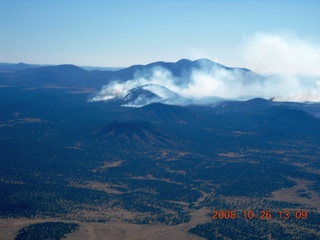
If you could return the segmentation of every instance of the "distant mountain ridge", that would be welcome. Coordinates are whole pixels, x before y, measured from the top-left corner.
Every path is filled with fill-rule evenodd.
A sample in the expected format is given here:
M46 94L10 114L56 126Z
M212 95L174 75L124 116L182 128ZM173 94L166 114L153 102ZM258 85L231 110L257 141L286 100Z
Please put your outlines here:
M224 100L213 94L204 98L195 98L192 96L188 96L188 92L192 92L192 87L196 74L205 75L214 78L215 73L223 78L228 78L227 81L238 81L245 85L254 82L264 81L264 77L257 74L247 69L241 68L230 68L207 59L200 59L192 61L186 59L182 59L176 62L156 62L145 65L134 65L128 68L110 73L109 78L115 80L104 86L102 90L95 96L91 98L91 101L108 101L121 100L123 106L140 107L149 103L158 102L176 105L205 104ZM128 102L128 96L132 96L133 91L136 98ZM163 96L159 96L159 92L163 92ZM206 89L206 84L202 86ZM113 84L114 81L118 84Z
M21 62L19 63L0 63L0 72L10 72L23 71L23 70L39 68L51 66L51 67L63 65L67 65L71 66L72 64L61 64L57 65L49 64L29 64ZM86 66L77 66L78 67L83 69L87 71L116 71L124 68L120 67L106 67ZM76 66L77 65L73 65L74 66Z
M34 69L46 66L46 65L28 64L21 62L19 63L13 63L15 64L9 63L0 63L0 72L12 72L21 71L29 69Z
M112 101L116 100L124 106L139 107L155 102L159 102L167 104L182 105L193 104L195 101L187 96L178 92L171 88L173 85L176 88L184 88L192 84L194 71L204 72L209 75L221 69L226 72L231 74L236 73L239 81L247 82L260 80L261 76L247 69L239 68L230 68L207 59L200 59L192 61L187 59L182 59L176 62L165 62L161 61L155 62L145 65L134 65L124 69L100 71L98 70L88 71L80 67L71 64L67 64L52 66L30 65L22 63L16 64L0 64L0 68L8 70L0 72L1 84L6 85L27 85L31 88L53 86L58 87L89 88L98 92L95 96L91 97L92 101ZM111 89L105 93L109 85L114 83L123 84L129 81L141 81L130 86L126 86L122 91ZM211 95L210 102L220 101L221 99ZM171 82L169 86L162 83L162 78ZM155 82L154 83L154 79L159 79Z
M98 86L100 83L100 79L105 77L105 83L116 80L121 82L129 80L135 77L136 72L147 72L156 67L161 67L170 71L175 77L182 77L194 69L199 69L204 66L214 66L232 71L240 71L244 74L251 74L258 78L260 76L245 68L230 68L205 58L192 61L187 59L182 59L176 62L165 62L161 61L155 62L145 65L133 65L129 67L117 70L98 70L88 71L78 66L72 64L52 65L41 65L20 63L16 64L0 63L0 70L13 72L18 75L18 78L28 77L27 76L46 72L45 73L55 78L60 79L64 75L70 75L79 76L83 74L87 75L86 82L98 80ZM89 84L85 82L81 82L81 84ZM65 83L66 86L68 84L67 79Z
M0 85L5 87L16 86L26 89L46 88L59 89L77 88L85 94L87 94L87 98L92 101L113 101L120 105L128 107L141 107L153 103L160 103L183 106L190 105L211 105L216 106L217 103L231 104L228 100L214 95L204 98L191 98L186 94L177 91L189 86L189 91L192 87L193 75L199 71L201 71L210 76L217 70L221 70L226 74L231 74L235 73L237 77L227 80L232 83L236 81L240 81L244 88L252 83L264 82L266 78L248 69L242 68L231 68L207 59L203 58L195 60L182 59L176 62L165 62L161 61L155 62L145 65L133 65L127 68L116 70L95 70L89 71L77 66L71 64L67 64L52 66L48 66L20 63L16 64L0 63ZM318 104L298 103L290 102L282 103L276 103L298 109L302 109L319 118ZM159 82L153 82L153 78L159 78L157 71L161 74L167 74L166 78L170 78L172 87ZM237 105L236 101L233 105L234 111L240 111L248 105L241 105L241 110ZM220 104L218 108L220 112L231 111L227 106L227 108ZM122 89L107 89L113 84L118 84ZM257 97L249 97L243 100L251 99ZM267 105L271 104L271 101L266 101ZM204 90L207 88L204 82ZM140 83L131 84L135 81Z

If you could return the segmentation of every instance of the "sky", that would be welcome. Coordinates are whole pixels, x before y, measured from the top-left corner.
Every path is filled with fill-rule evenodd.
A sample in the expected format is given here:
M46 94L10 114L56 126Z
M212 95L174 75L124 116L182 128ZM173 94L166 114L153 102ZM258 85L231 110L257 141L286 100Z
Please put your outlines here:
M282 72L300 74L320 75L320 1L316 0L203 0L112 0L108 1L64 0L0 0L0 62L16 63L21 62L36 64L74 64L80 66L126 67L136 64L146 64L156 61L165 61L174 62L184 58L194 60L200 58L208 58L230 67L245 67L260 73L275 73Z

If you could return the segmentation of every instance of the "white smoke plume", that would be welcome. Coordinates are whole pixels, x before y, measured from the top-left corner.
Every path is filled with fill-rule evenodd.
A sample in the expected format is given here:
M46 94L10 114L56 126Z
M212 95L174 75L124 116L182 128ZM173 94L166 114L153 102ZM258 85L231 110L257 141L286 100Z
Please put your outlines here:
M274 95L276 101L315 102L320 102L320 41L315 39L307 39L298 37L295 33L284 33L273 34L267 33L257 33L248 37L243 44L243 58L246 65L251 69L259 73L266 73L273 74L268 80L272 82L272 86L267 86L273 88L273 94L272 91L267 95Z
M320 41L304 39L299 37L293 33L282 33L278 34L262 33L257 33L250 36L244 41L243 48L243 58L247 66L254 71L262 73L267 73L291 75L298 75L320 76Z
M243 69L234 69L226 68L218 64L213 64L208 61L199 61L200 67L194 68L188 76L175 76L167 69L160 67L156 67L147 72L137 72L134 78L126 82L115 81L103 87L101 91L89 101L103 101L118 98L123 98L133 89L144 86L144 88L156 94L166 103L179 105L213 103L220 99L241 100L246 100L257 97L272 99L276 101L315 102L320 102L320 45L300 39L294 35L290 35L286 34L282 35L260 33L247 38L243 46L245 63L252 69L261 73L268 73L268 75L259 75ZM160 88L150 86L157 86L162 86L170 90L170 94ZM125 105L136 106L135 101ZM181 96L179 99L175 98L177 94ZM172 92L177 93L172 95Z
M139 87L152 84L163 86L169 89L174 92L179 92L179 87L174 84L174 77L170 71L166 69L159 67L154 67L151 72L145 73L136 73L134 79L123 82L119 81L114 81L107 85L103 86L102 90L89 101L102 101L109 100L117 98L124 98L128 94L130 90ZM150 89L150 90L161 97L165 97L165 93L158 92L162 90L158 89Z

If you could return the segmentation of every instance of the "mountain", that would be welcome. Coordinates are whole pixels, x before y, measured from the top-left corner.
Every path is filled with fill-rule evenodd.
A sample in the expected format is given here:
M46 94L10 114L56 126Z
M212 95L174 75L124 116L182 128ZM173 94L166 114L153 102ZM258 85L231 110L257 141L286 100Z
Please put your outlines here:
M125 113L122 118L126 119L137 120L142 120L151 122L162 123L172 124L173 123L180 123L184 124L199 120L201 117L194 111L186 107L184 107L159 103L152 103L147 105L140 108L136 108L131 111Z
M134 88L135 89L130 89L128 94L126 94L123 98L124 103L123 106L133 106L140 107L154 102L158 102L162 100L162 98L154 92L150 91L146 85L143 86Z
M23 62L15 64L7 63L0 63L0 72L12 72L21 71L29 69L34 69L39 68L45 66L43 65L30 64L22 63Z
M176 62L165 62L161 61L155 62L145 65L134 65L127 68L116 71L113 72L112 77L119 80L120 82L129 80L135 78L136 74L148 76L155 69L160 68L168 70L175 77L177 77L177 84L182 84L186 81L190 81L192 71L197 70L201 70L210 71L216 69L223 69L227 71L236 72L248 81L248 82L254 79L261 79L261 76L247 69L243 68L231 68L215 62L205 58L192 61L187 59L182 59Z
M252 113L277 105L277 103L265 99L259 98L255 98L247 101L222 101L217 103L213 105L213 108L216 113L216 114L231 113L239 112L246 113Z
M27 80L29 84L37 85L36 86L46 85L50 84L60 86L77 86L82 78L84 78L87 72L81 68L73 65L60 65L56 66L52 66L44 67L33 69L28 69L21 71L16 72L19 83L25 83Z
M220 97L212 96L200 98L186 95L186 89L192 91L194 74L199 71L209 77L214 75L218 70L222 78L226 75L232 77L226 80L226 83L240 82L245 88L247 84L262 82L266 80L264 77L244 68L231 68L207 59L200 59L192 61L187 59L182 59L176 62L165 62L161 61L155 62L145 65L135 65L122 69L110 71L88 71L74 65L68 64L53 66L30 65L22 63L16 64L8 64L4 63L0 64L0 69L5 70L0 73L0 84L5 87L12 86L18 86L22 89L48 88L52 89L57 89L71 93L87 94L90 101L113 101L122 106L131 107L141 107L154 102L167 104L184 106L189 105L213 105L214 109L217 113L238 111L242 112L247 110L250 111L259 109L254 109L255 103L257 108L264 108L270 106L283 105L290 108L306 111L314 116L319 117L320 113L318 104L286 102L276 102L260 99L251 100L242 102L234 101L228 101ZM118 89L114 89L114 83L117 83Z
M178 105L185 105L192 102L192 100L185 97L183 97L176 93L163 86L156 84L148 84L140 86L128 90L128 91L117 92L115 91L109 91L108 93L104 93L102 97L106 100L114 101L119 102L121 106L128 107L140 107L156 102L167 104ZM91 100L91 101L95 101L95 98Z
M14 71L10 72L2 72L0 75L0 81L2 84L27 85L30 87L40 87L51 86L60 87L83 88L93 88L97 90L101 88L104 84L108 83L109 77L113 71L87 71L81 68L71 64L63 64L65 65L47 66L37 66L22 68L13 68Z
M317 136L320 131L320 119L319 119L304 111L299 109L291 109L284 106L286 105L281 105L283 106L278 106L272 107L261 112L261 116L262 115L260 124L265 126L265 128L271 128L279 131L296 132L294 133L300 132L306 134L313 135Z
M209 76L213 75L218 71L224 71L222 76L228 74L234 78L238 81L248 84L253 81L260 81L264 78L246 69L238 68L229 68L208 59L199 59L194 61L183 59L176 62L156 62L145 65L135 65L122 69L110 71L111 70L101 71L95 70L91 71L87 71L82 68L69 64L53 66L42 66L21 64L11 65L11 72L1 72L0 77L1 84L7 85L16 84L23 85L27 84L30 87L43 87L48 86L82 88L91 88L96 91L101 90L100 93L110 87L109 85L115 82L124 85L122 95L131 92L138 90L139 87L155 94L159 96L158 92L160 88L166 88L167 94L170 91L176 94L176 97L170 97L168 101L164 98L160 96L159 101L174 104L182 105L187 104L180 99L187 100L185 95L181 96L181 92L176 92L189 87L190 88L194 80L194 73L200 72ZM94 98L98 101L106 101L109 99L103 96L100 98ZM126 84L130 81L133 84ZM159 84L159 88L154 86ZM229 80L236 81L234 79ZM209 97L215 97L214 95Z
M121 146L121 147L125 146L138 148L143 147L149 147L153 145L159 146L164 145L168 145L172 140L172 134L169 134L155 127L148 122L144 121L112 121L112 122L96 130L92 133L101 141L108 141L115 145Z
M250 84L254 83L258 83L264 80L263 77L247 69L239 68L230 68L214 62L208 59L200 59L193 61L183 59L176 62L156 62L145 65L135 65L128 68L110 73L110 79L116 79L116 81L112 81L104 86L98 94L91 98L91 101L112 101L116 99L125 101L120 105L126 106L139 107L152 102L159 102L176 105L205 104L214 103L223 100L219 95L219 91L218 87L214 92L212 85L221 85L228 82L232 84L237 83L245 87ZM199 90L199 84L204 86L209 84L208 88L212 89L210 93L206 91L204 96L203 90ZM131 98L133 94L137 100L132 100L129 104L125 98Z

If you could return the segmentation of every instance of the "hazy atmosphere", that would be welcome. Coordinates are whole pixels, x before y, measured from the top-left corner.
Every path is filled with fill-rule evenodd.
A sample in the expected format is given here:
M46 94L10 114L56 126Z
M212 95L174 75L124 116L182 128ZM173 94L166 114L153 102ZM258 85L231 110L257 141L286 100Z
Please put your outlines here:
M205 57L231 67L245 67L260 73L295 73L315 75L320 75L320 29L316 26L320 19L318 12L320 5L319 1L314 0L274 1L255 1L251 0L241 1L232 0L222 1L183 1L179 0L171 1L130 1L126 0L116 1L40 1L36 0L24 1L5 1L0 1L1 53L0 62L7 62L14 63L21 62L41 64L73 64L83 66L126 67L135 64L145 64L159 60L175 62L183 58L196 59Z
M0 15L1 33L0 43L1 47L1 62L21 62L41 64L74 64L80 66L126 67L136 64L146 64L157 61L175 62L184 58L193 60L201 58L207 58L226 66L246 68L261 74L277 74L259 82L244 83L240 80L237 72L230 72L206 66L192 72L190 82L183 86L176 86L171 72L167 69L154 69L154 74L147 79L137 73L135 78L121 86L116 85L125 92L131 88L151 83L163 85L170 90L189 98L204 98L213 96L230 99L248 99L252 97L261 97L287 101L319 101L320 78L320 30L316 25L320 20L318 12L320 5L319 1L275 1L271 3L266 1L142 1L70 1L1 1ZM112 91L115 83L104 88L94 100L109 99L108 91Z

